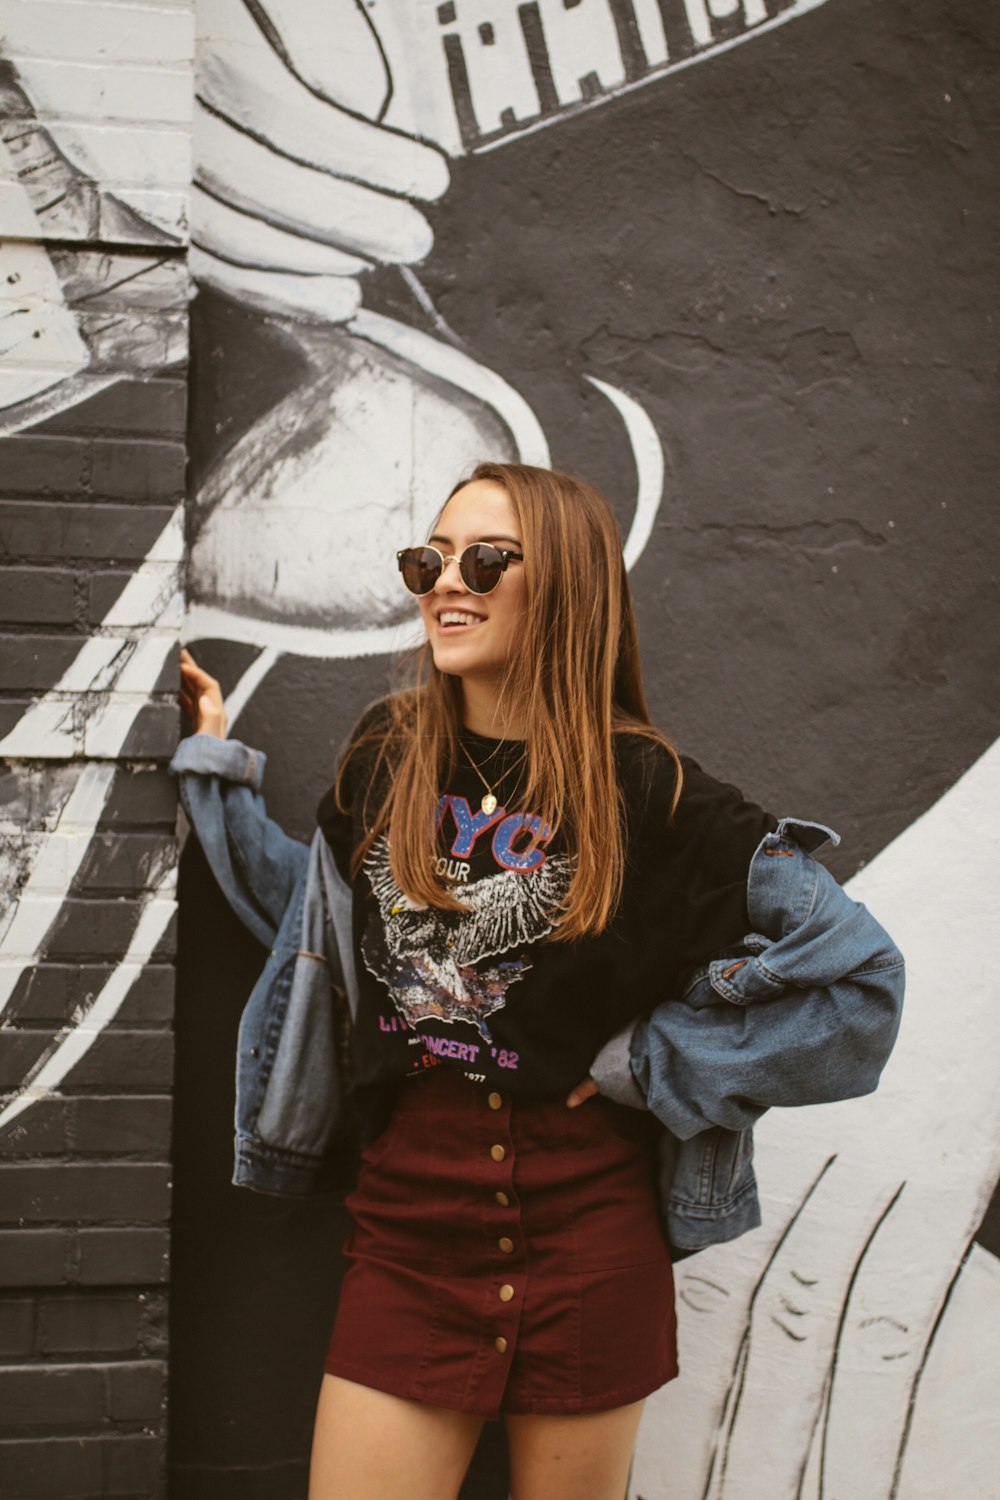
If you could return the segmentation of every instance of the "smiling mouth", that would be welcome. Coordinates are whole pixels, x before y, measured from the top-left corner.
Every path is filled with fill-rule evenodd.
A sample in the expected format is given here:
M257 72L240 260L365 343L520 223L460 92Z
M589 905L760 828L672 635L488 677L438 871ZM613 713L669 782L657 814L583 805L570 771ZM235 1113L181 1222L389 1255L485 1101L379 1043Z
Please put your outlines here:
M440 630L450 633L483 624L483 617L462 611L452 610L444 610L437 616L437 623Z

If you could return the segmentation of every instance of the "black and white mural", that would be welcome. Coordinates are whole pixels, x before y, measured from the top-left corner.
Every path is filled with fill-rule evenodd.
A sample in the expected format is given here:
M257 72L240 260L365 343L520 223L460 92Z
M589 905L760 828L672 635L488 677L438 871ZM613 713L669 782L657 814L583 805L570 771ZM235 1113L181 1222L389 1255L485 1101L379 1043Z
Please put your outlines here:
M187 358L188 277L183 261L190 190L190 87L194 19L180 7L128 14L89 2L78 7L10 0L0 18L0 438L22 435L118 386L183 368ZM27 545L17 537L17 502L6 510L2 549L6 565L34 565L65 555L136 559L129 571L106 574L105 601L86 637L64 635L49 659L32 664L46 691L5 711L0 740L7 818L0 862L0 1018L50 947L81 874L102 857L99 830L121 784L120 762L149 748L137 732L173 665L183 614L184 517L177 499L123 516L74 505L28 510ZM138 901L138 915L116 968L37 1055L19 1089L0 1105L0 1131L9 1128L38 1100L52 1097L120 1009L172 921L176 872L173 849L159 847L150 856ZM65 465L25 478L27 496L115 499L121 481L68 439ZM167 474L145 487L151 501L172 487ZM126 546L105 539L117 522L130 533ZM39 649L36 637L20 637L25 662ZM16 444L0 460L19 473ZM163 449L151 448L149 460L168 459ZM0 608L5 624L18 617Z
M3 984L38 953L75 871L63 833L95 825L115 761L179 634L225 686L234 734L268 751L271 810L304 836L353 718L390 680L392 656L415 638L415 613L398 586L393 553L418 536L461 471L485 455L580 470L616 504L635 590L654 714L677 744L778 812L824 819L845 837L836 871L888 926L909 960L908 1002L901 1039L877 1096L763 1119L756 1136L764 1227L678 1265L682 1377L648 1403L632 1479L633 1500L919 1500L996 1495L1000 1238L991 1204L1000 1168L1000 1106L994 1079L1000 1024L990 953L1000 875L997 631L988 358L982 312L989 261L988 121L998 28L973 5L818 0L197 0L190 249L192 344L188 511L171 517L79 658L9 731L0 751L12 761L67 757L47 831L17 855L21 900L7 915ZM273 1499L296 1493L337 1276L337 1212L249 1200L226 1185L234 1025L259 956L229 916L190 847L181 880L174 1382L175 1472L190 1485L227 1463L274 1475ZM1 264L38 303L44 360L4 378L11 431L92 393L108 332L60 277L58 251L19 242ZM0 1129L59 1087L151 947L173 896L166 870L109 993L49 1051L0 1113ZM85 131L57 142L91 209L178 235L171 192L98 158ZM13 7L25 60L3 75L25 119L45 120L50 73L32 59L31 6ZM137 317L114 326L142 369L177 358ZM177 274L151 252L138 284ZM502 1493L482 1462L468 1493ZM12 167L23 214L44 212ZM254 1321L241 1312L263 1281L269 1293Z

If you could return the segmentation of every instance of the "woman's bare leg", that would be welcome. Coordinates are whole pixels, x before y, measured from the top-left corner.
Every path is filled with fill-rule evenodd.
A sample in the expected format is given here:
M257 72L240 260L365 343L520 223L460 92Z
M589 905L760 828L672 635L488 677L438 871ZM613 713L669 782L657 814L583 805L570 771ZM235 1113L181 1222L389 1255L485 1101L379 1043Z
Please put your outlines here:
M644 1403L640 1402L595 1414L560 1416L506 1416L505 1422L509 1444L512 1500L624 1500L632 1452Z
M477 1442L482 1423L480 1418L408 1400L326 1374L321 1387L314 1431L308 1500L455 1500Z

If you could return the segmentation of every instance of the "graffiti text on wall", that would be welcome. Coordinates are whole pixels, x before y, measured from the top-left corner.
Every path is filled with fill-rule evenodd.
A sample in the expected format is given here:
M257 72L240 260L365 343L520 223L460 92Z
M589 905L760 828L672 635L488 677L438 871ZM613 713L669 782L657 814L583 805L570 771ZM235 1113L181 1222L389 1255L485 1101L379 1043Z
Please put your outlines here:
M448 0L436 7L454 110L465 149L485 149L575 111L734 44L759 31L814 7L822 0L563 0L513 5L490 0Z

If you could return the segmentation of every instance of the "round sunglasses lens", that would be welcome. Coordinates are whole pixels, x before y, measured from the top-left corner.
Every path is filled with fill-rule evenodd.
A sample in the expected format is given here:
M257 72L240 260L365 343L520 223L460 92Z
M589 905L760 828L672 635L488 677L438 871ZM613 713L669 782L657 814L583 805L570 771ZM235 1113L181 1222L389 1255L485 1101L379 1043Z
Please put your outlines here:
M434 549L424 547L410 549L403 555L401 572L406 588L415 595L424 595L432 590L441 570L441 563L439 555Z
M468 546L462 555L460 570L464 581L473 592L483 594L491 592L497 587L504 570L503 557L499 550L489 544L481 543Z

